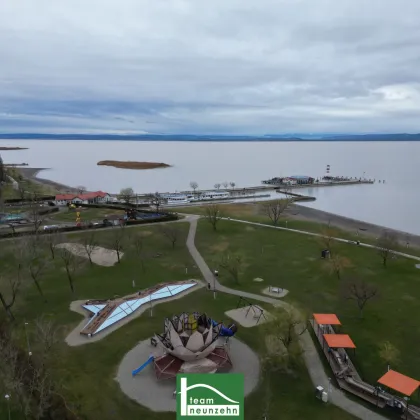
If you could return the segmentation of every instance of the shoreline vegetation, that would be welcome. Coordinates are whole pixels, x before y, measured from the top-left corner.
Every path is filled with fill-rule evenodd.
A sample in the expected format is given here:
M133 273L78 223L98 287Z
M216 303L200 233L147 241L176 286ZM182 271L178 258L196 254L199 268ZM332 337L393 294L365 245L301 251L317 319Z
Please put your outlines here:
M14 147L0 146L0 151L6 151L23 150L27 150L30 148L24 147Z
M116 168L127 169L143 170L160 168L164 168L171 167L171 165L165 163L159 162L147 162L127 161L105 160L97 162L97 166L111 166Z

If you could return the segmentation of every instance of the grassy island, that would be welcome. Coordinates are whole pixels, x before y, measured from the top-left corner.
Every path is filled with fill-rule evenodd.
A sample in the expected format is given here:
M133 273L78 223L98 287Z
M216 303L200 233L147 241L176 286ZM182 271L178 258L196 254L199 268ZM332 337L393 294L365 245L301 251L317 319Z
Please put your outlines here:
M112 166L118 168L142 170L147 169L164 168L172 166L166 163L152 162L147 162L125 161L105 160L97 162L97 165L102 166Z

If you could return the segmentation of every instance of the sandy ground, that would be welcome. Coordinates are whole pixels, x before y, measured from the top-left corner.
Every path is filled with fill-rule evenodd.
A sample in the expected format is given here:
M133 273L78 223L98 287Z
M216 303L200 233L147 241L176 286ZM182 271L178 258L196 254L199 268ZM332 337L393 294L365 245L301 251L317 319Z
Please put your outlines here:
M260 314L258 310L254 312L254 310L250 308L248 315L246 315L248 311L249 307L244 307L227 311L225 314L236 322L243 327L250 328L268 321L270 317L269 311L264 310L264 315L258 321L259 314ZM256 306L258 305L253 305Z
M118 369L116 380L117 380L122 390L128 397L142 405L154 411L176 411L176 399L173 393L175 391L176 383L175 379L158 381L156 379L153 363L149 365L141 372L133 378L132 371L137 368L147 360L151 354L160 355L159 350L150 345L150 339L141 342L134 348L125 355ZM260 364L258 356L247 345L235 338L231 338L228 345L230 356L233 364L233 368L229 373L243 373L245 381L245 396L251 393L256 387L258 383L260 374Z
M286 296L289 292L288 290L280 288L278 288L282 291L279 293L272 291L270 291L270 287L268 287L262 290L263 295L264 294L273 297L278 298L282 298Z
M48 170L48 168L37 168L19 167L19 170L25 178L27 178L32 181L41 184L55 188L59 191L64 192L77 193L77 189L64 184L59 183L54 181L37 177L38 173L44 170Z
M127 317L89 338L89 337L80 334L81 331L87 323L90 318L89 316L90 312L82 308L82 306L88 299L72 301L69 309L84 316L84 318L72 332L64 339L69 346L77 346L92 343L101 340L114 331L142 315L145 311L150 309L149 305L142 306L131 315ZM158 304L181 298L194 291L204 286L204 283L195 279L190 279L188 280L197 282L197 285L188 289L183 292L171 297L159 300L153 301L153 308Z
M92 262L98 265L105 266L109 267L114 265L118 262L117 251L107 249L102 247L97 246L92 250L91 256ZM80 257L89 258L86 250L82 244L74 243L62 243L55 246L58 248L66 248L75 255ZM123 253L120 251L120 260L123 256Z

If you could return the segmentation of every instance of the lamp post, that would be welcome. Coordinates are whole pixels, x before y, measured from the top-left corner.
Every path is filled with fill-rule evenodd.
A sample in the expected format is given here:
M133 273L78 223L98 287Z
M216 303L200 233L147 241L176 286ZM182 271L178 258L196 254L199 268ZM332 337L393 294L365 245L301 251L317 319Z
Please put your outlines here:
M286 222L286 230L288 227L288 221L286 219L285 224Z
M213 281L213 291L214 299L216 299L216 279L218 276L218 270L214 270Z
M8 418L9 420L11 419L10 406L9 399L10 401L10 395L8 394L6 394L5 397L7 404L8 414Z
M24 324L25 329L25 333L27 344L28 351L28 355L31 356L32 354L30 347L29 336L28 337L27 327L28 323L26 321Z
M409 399L411 398L408 397L404 397L404 399L406 402L406 414L405 419L407 420L408 416L409 403Z

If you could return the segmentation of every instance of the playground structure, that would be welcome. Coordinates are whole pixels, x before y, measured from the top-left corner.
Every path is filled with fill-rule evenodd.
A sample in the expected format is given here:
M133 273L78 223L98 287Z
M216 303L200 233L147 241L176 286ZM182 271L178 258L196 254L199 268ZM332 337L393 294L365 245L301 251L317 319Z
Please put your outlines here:
M93 336L121 320L129 316L146 304L152 305L153 301L172 297L197 285L197 281L190 280L168 283L162 283L149 288L132 295L105 300L88 300L82 307L91 313L92 317L80 332L81 335Z
M80 227L81 225L82 220L81 218L81 214L80 212L76 212L76 226Z
M363 381L357 371L347 354L346 349L351 349L355 352L356 346L348 334L337 334L334 329L333 325L339 326L341 323L335 314L313 314L312 326L324 353L331 367L340 388L369 402L380 408L388 408L403 414L405 419L420 419L420 408L412 404L409 404L409 398L415 391L420 389L420 381L415 380L392 370L388 370L377 382L405 396L403 397L396 396L378 386L373 386Z
M171 318L166 318L164 322L164 330L162 334L156 334L151 340L152 345L163 354L155 356L151 355L148 360L132 372L133 377L153 362L157 380L175 378L178 373L214 373L221 370L227 370L231 368L232 364L228 348L228 341L237 331L237 327L234 323L227 327L204 314L194 313L182 313Z
M246 308L245 318L246 316L247 318L251 310L252 312L253 317L256 321L256 324L258 324L262 318L266 321L268 320L267 319L264 313L264 311L260 306L256 305L253 304L243 297L240 297L238 301L237 307L236 309L242 308Z

